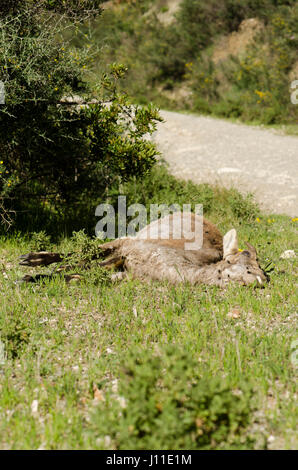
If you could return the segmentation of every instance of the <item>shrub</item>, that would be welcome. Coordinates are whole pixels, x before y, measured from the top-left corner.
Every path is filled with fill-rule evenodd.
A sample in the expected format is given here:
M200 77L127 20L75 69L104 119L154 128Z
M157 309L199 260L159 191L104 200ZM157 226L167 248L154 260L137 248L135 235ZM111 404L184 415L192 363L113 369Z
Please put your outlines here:
M116 181L127 180L133 175L140 175L147 172L154 163L157 152L154 145L142 137L148 132L152 132L158 116L156 109L151 106L144 108L136 108L130 105L125 95L118 92L118 82L125 72L125 67L113 64L109 74L104 74L92 89L86 75L92 56L88 44L78 50L70 48L62 33L73 24L74 32L81 21L94 12L89 1L83 3L91 7L80 14L80 2L73 0L63 9L64 2L43 0L34 6L31 2L25 2L14 15L10 10L0 17L1 40L0 57L0 79L4 82L6 91L6 103L0 107L0 147L1 151L0 200L5 215L3 219L9 221L9 211L17 211L19 223L31 217L31 226L38 219L43 220L49 217L63 217L67 210L66 219L80 213L80 208L86 208L86 200L94 198L93 211L97 204L104 199L107 188ZM74 96L70 105L64 97ZM89 103L95 98L96 102Z
M30 340L30 328L26 321L23 317L24 313L24 309L18 311L8 312L8 315L3 315L0 319L0 340L3 341L5 354L8 359L12 359L19 358L23 352L26 346Z
M51 240L49 235L47 235L45 231L41 231L39 232L35 232L31 233L30 246L29 244L31 252L32 251L42 251L49 250L51 246Z
M110 282L110 275L108 271L100 266L95 260L99 260L103 259L100 247L100 243L98 239L89 237L85 232L85 230L81 230L77 232L73 232L72 236L70 239L70 245L71 251L66 255L61 264L65 266L69 266L72 272L80 275L82 282L88 285L98 285Z
M108 434L112 439L112 445L119 449L217 449L224 448L252 448L253 440L244 432L249 423L249 416L253 409L252 398L253 391L245 385L241 390L233 391L221 377L199 377L196 373L196 363L190 352L183 352L173 346L167 346L157 354L144 350L135 351L127 356L120 372L119 386L120 403L117 407L116 397L110 396L109 401L100 406L93 419L93 424L103 435Z
M297 122L297 109L290 101L290 74L296 64L298 11L296 0L250 0L246 2L239 0L231 0L202 2L201 0L183 0L174 20L169 24L163 24L160 15L163 5L159 2L151 2L152 9L144 15L136 8L116 8L105 13L107 20L103 29L95 28L102 39L106 33L107 43L104 53L108 60L119 60L127 64L129 71L124 85L140 103L145 103L149 100L154 100L161 106L172 107L189 107L196 111L268 124ZM249 18L259 18L264 26L246 52L217 64L212 61L212 49L214 44L220 40L221 36L237 31L242 21ZM192 91L186 103L176 92L184 81ZM166 92L171 91L170 97Z
M267 26L260 31L246 51L241 57L233 57L215 66L209 51L205 49L198 53L188 69L186 76L191 84L193 92L193 105L195 109L201 112L253 121L257 120L265 124L274 124L282 122L295 122L297 118L297 107L293 106L290 100L290 80L289 75L296 61L298 12L297 3L290 1L273 2L269 0L258 2L251 1L243 3L236 0L223 2L218 9L218 20L221 16L221 9L226 12L221 29L216 15L210 20L210 24L215 28L210 35L213 42L219 31L226 34L237 29L243 19L258 16ZM190 17L192 11L193 19L198 16L191 8L200 10L205 19L209 18L207 12L203 12L199 2L193 0L193 2L184 2L182 6L181 15L183 12L186 30L188 24L192 24L195 30L195 21L191 22ZM190 38L195 34L190 28Z

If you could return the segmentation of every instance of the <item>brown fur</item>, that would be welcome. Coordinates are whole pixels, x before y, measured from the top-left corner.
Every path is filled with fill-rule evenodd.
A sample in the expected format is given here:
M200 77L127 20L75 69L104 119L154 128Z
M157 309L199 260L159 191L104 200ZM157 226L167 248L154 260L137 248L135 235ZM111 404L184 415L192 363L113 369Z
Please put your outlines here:
M131 273L133 277L141 279L167 280L174 284L187 281L193 284L205 283L223 286L230 282L235 282L246 285L256 282L259 286L267 281L266 275L259 265L254 247L248 244L249 250L242 253L238 253L238 243L236 231L232 230L223 238L217 227L207 220L203 219L203 246L198 250L185 250L185 242L193 242L193 237L176 240L173 238L176 216L174 215L158 220L158 234L159 234L164 224L170 220L170 235L168 240L150 238L150 227L157 222L154 222L143 229L147 236L146 240L140 238L141 231L133 238L124 238L102 245L103 249L118 255L124 259L124 269ZM191 230L194 231L195 219L200 216L189 213L184 215L191 221Z
M193 236L189 236L190 232L185 230L181 239L175 239L177 232L177 221L179 217L177 213L154 222L147 226L134 237L121 238L101 245L103 254L110 257L99 264L108 267L114 266L119 268L123 265L124 270L130 272L134 278L145 279L152 279L161 281L166 280L174 284L187 281L193 284L210 284L222 287L231 282L236 282L243 285L248 285L254 283L261 285L267 281L267 277L259 265L255 248L248 243L248 251L238 252L238 243L236 231L232 229L223 238L215 225L205 219L203 221L203 244L201 248L196 250L185 250L185 242L193 242ZM48 260L57 258L57 254L43 253L31 253L23 257L23 264L36 266L36 260L42 261L40 264L49 264ZM193 214L189 213L183 215L185 224L191 222L191 230L194 231L195 220L203 219ZM160 233L170 220L169 240L162 239ZM155 234L155 238L150 238L150 228ZM122 275L116 275L115 279L121 279ZM46 261L42 262L43 257Z

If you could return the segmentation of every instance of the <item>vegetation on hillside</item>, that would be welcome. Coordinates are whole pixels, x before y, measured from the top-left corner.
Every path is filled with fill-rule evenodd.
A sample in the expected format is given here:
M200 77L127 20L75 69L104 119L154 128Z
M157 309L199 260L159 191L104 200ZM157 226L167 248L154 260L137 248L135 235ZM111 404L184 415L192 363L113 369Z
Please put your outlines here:
M108 61L119 61L128 67L129 72L124 83L124 88L142 104L151 100L164 107L186 109L203 113L212 113L218 116L238 118L248 121L258 121L265 124L296 123L298 116L298 108L290 102L290 84L297 76L298 20L298 6L296 0L266 0L256 1L226 0L222 1L182 0L179 9L170 23L163 20L170 3L166 0L145 0L138 2L122 2L106 10L101 24L95 28L94 41L101 44L105 41L106 45L98 61L100 70ZM259 26L244 48L233 50L221 60L215 60L214 54L228 36L238 31L244 21L254 18Z

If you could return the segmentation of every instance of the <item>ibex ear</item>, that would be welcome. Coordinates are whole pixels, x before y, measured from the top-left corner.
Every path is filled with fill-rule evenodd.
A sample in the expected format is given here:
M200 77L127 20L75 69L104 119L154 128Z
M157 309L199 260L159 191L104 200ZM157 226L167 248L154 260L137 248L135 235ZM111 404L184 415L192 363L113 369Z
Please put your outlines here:
M223 240L223 258L225 259L229 256L234 255L238 253L238 244L237 233L235 229L232 229L224 235Z
M245 242L247 246L252 257L256 260L257 260L257 253L255 247L250 244L251 243Z

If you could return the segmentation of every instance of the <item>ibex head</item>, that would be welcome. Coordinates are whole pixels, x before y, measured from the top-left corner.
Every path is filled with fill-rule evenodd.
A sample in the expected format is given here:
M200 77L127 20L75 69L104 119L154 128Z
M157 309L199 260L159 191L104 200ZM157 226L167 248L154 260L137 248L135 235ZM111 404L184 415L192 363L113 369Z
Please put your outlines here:
M231 229L223 238L223 249L224 251L221 272L222 283L226 284L230 282L236 282L240 284L246 285L253 284L255 281L257 286L262 286L268 281L268 277L259 265L256 250L253 246L248 243L246 243L248 250L239 252L237 234L235 229Z

